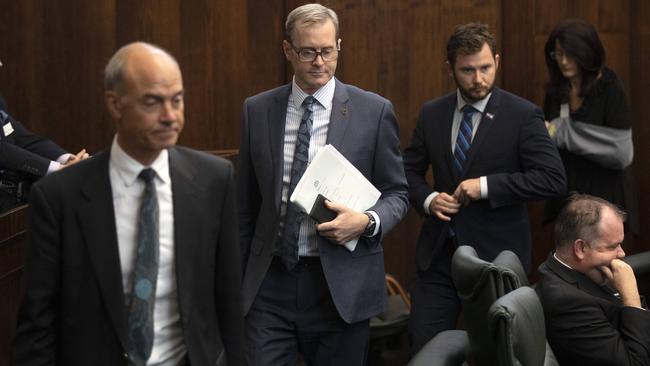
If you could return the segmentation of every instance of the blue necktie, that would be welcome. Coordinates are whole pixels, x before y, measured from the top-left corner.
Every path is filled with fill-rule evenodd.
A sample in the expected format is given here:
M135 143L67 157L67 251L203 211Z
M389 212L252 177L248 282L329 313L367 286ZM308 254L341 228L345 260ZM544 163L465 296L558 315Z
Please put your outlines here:
M475 112L478 112L472 106L466 105L463 109L463 114L456 141L456 145L454 151L454 166L458 174L461 175L465 161L466 161L468 152L471 146L473 125L472 121L472 117Z
M298 131L296 145L291 169L290 182L287 200L287 209L284 221L284 227L280 251L281 260L285 267L289 270L293 269L297 263L298 259L298 244L300 224L304 218L305 215L298 210L299 209L288 200L307 167L309 160L309 146L313 121L313 106L316 100L313 96L308 96L302 104L305 108Z
M138 223L137 244L137 250L133 276L133 284L128 312L128 352L130 360L137 366L144 365L150 356L152 349L154 336L153 323L153 317L158 270L159 254L159 213L156 190L154 181L155 173L152 168L141 170L138 178L146 182L140 208L140 219Z

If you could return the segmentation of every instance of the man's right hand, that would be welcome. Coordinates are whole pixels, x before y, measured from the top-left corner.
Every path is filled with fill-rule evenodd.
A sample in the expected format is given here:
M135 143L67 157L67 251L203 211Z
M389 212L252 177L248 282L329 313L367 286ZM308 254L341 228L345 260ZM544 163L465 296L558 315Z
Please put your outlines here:
M609 266L605 266L599 267L600 271L607 279L611 286L613 286L619 293L624 306L641 307L640 296L638 291L636 279L632 268L625 262L619 259L613 259Z
M441 220L445 221L449 221L451 220L450 216L457 213L459 211L461 204L452 196L444 192L441 192L434 197L430 203L429 208L429 212L437 217Z

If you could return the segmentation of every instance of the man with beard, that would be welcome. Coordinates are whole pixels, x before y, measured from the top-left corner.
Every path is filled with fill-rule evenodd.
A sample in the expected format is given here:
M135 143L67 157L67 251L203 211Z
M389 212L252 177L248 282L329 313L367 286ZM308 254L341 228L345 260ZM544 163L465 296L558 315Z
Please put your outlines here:
M526 201L557 196L565 191L565 173L557 151L545 128L542 111L530 102L495 87L494 82L499 63L499 55L495 53L495 38L484 24L471 23L458 27L447 43L447 68L457 87L456 92L424 104L409 147L403 152L411 205L425 218L416 249L417 274L412 296L413 305L409 327L414 353L440 331L454 328L461 308L450 274L451 255L459 245L472 245L482 259L492 261L501 250L511 250L518 255L527 270L531 264L531 240ZM430 165L433 173L433 187L427 183L425 176Z

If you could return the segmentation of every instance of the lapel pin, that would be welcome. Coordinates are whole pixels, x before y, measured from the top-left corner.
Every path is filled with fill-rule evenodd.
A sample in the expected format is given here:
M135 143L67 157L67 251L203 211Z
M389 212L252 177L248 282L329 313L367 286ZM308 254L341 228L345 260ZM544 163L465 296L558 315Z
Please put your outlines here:
M494 115L493 114L488 112L487 114L486 112L486 117L492 120L494 119Z

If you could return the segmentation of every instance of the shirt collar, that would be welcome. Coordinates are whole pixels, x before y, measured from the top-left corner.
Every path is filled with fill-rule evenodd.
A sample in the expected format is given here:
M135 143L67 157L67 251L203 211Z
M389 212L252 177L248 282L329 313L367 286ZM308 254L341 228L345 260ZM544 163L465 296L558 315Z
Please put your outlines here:
M573 270L573 268L567 264L565 263L557 257L556 252L553 252L553 256L559 263L572 270Z
M483 113L491 96L492 92L490 92L487 96L480 100L470 105L474 108L480 112ZM458 112L461 113L463 108L467 103L462 96L459 89L457 89L457 100L456 107Z
M315 92L311 95L318 101L318 103L326 109L331 108L334 95L335 85L335 77L332 77L329 81ZM301 107L303 102L309 95L300 88L295 82L295 74L292 83L292 89L290 98L293 102L295 107L298 109Z
M170 183L168 151L168 149L162 150L156 159L152 162L150 166L145 166L130 156L122 149L117 141L117 133L113 140L110 152L110 161L113 166L125 185L128 186L132 185L138 178L138 176L143 169L147 168L151 168L156 172L156 176L165 183Z

